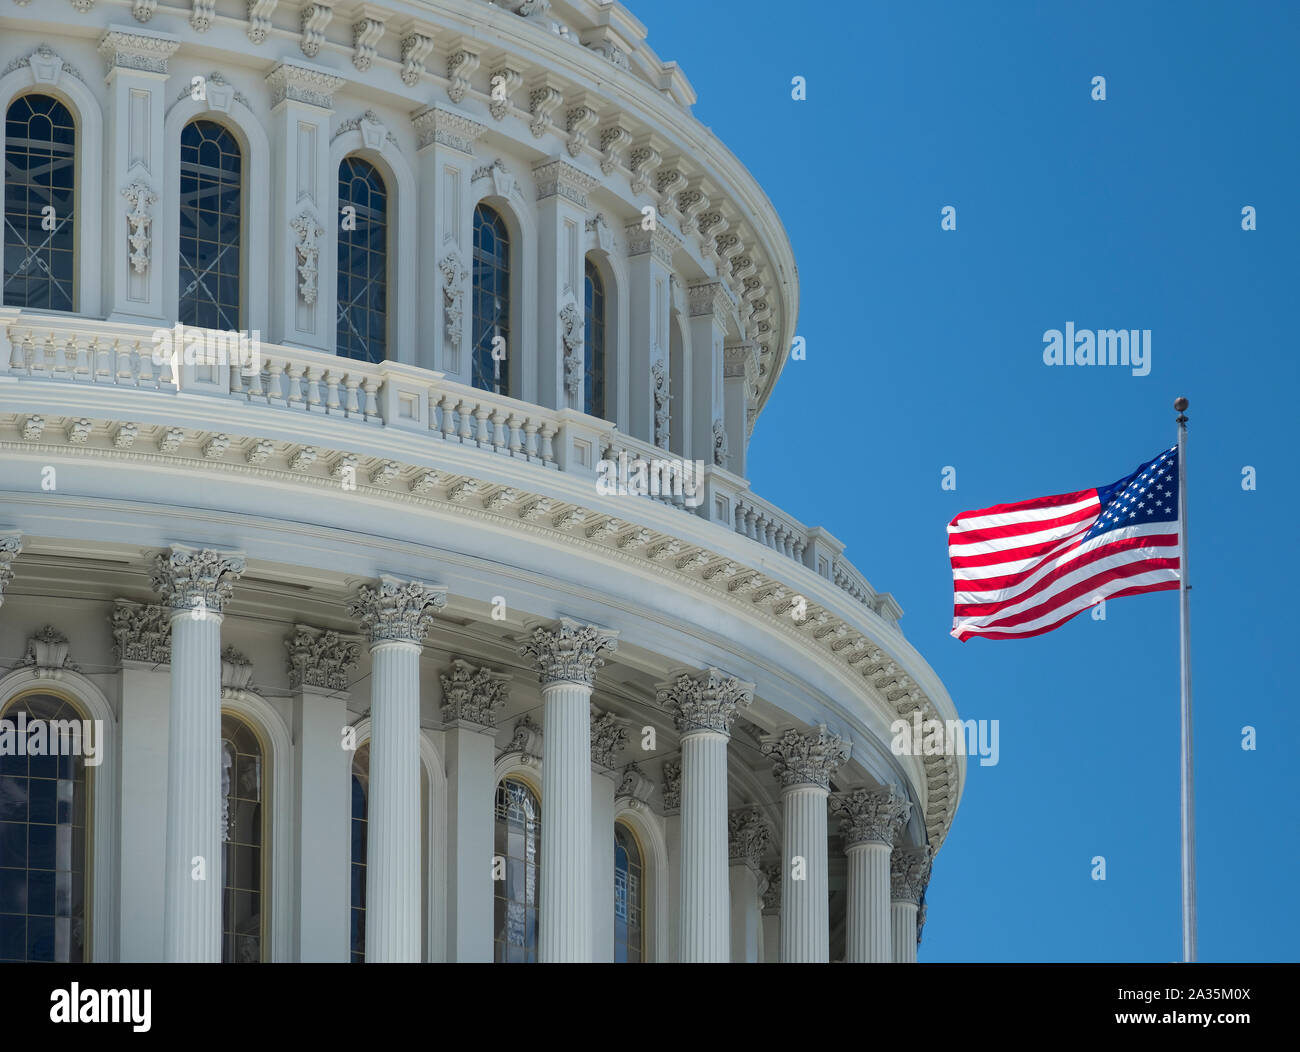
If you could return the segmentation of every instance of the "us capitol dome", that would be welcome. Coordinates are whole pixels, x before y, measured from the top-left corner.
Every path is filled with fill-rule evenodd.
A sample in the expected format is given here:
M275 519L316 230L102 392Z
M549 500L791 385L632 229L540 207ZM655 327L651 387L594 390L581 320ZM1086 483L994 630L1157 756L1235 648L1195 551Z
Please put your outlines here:
M5 195L0 394L0 961L914 961L932 862L951 825L966 775L963 756L894 756L889 726L899 718L957 719L949 694L900 629L901 607L846 560L841 543L752 491L746 449L790 353L799 305L798 269L779 217L746 167L691 113L696 96L683 70L652 52L634 14L610 0L191 0L6 0L0 26Z

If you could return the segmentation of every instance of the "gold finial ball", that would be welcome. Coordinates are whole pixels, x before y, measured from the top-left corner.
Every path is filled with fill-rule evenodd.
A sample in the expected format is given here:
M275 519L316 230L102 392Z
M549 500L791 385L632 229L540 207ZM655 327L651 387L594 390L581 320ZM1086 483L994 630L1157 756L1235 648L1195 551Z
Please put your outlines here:
M1174 405L1175 410L1181 413L1182 412L1186 411L1189 405L1188 399L1184 397L1180 397L1175 400Z

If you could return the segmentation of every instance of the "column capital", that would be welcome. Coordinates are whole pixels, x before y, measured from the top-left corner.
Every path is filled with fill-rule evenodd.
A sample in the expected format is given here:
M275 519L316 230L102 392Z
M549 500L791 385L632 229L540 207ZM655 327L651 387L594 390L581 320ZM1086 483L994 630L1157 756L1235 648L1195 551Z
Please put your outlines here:
M790 728L778 737L769 738L761 744L761 752L773 760L777 777L785 789L800 785L812 785L828 791L831 776L849 758L851 743L845 743L840 735L828 733L825 724L818 726L814 733L804 733Z
M291 690L300 690L305 687L331 691L347 691L350 685L349 674L358 664L360 649L359 644L334 631L297 623L293 635L284 641Z
M890 860L891 894L892 901L901 901L919 904L930 879L932 860L929 848L896 848L892 851Z
M832 795L829 802L830 811L841 816L841 831L846 848L863 843L882 843L892 847L911 812L911 802L901 795L895 785L891 784L877 789L858 788L848 793Z
M486 126L462 114L435 106L430 106L414 114L412 118L417 134L417 149L421 150L433 143L449 147L473 157L474 145L486 130Z
M739 861L747 863L757 872L761 870L760 861L771 840L772 827L759 807L753 806L730 811L728 815L728 858L733 862Z
M681 801L681 784L682 766L680 761L669 760L664 762L662 769L663 781L662 789L665 815L673 815L680 813Z
M563 197L585 210L588 206L588 193L598 185L598 180L581 169L559 158L550 158L536 165L532 169L536 187L536 198L539 202L554 197Z
M372 647L385 642L408 642L418 645L422 643L437 610L446 606L445 590L417 580L406 580L381 573L378 589L363 585L348 606L348 614L358 621L363 631L369 634Z
M759 377L760 361L760 349L758 343L746 342L747 343L728 344L724 345L724 378L743 378L749 387L753 387Z
M163 605L141 604L118 598L109 617L115 642L115 655L119 664L136 661L156 666L171 664L171 620Z
M617 650L617 633L594 625L580 623L570 618L562 618L551 627L537 627L519 649L520 655L534 659L542 687L558 683L575 683L590 688L594 686L596 670L604 665L603 652Z
M650 231L643 228L643 219L626 224L625 231L627 246L627 254L629 258L651 253L654 259L666 267L672 268L674 255L683 245L683 241L662 223L658 221Z
M694 675L682 674L673 681L656 684L657 699L674 717L679 733L684 735L694 731L714 731L729 735L731 726L738 711L752 703L754 684L743 682L716 668L711 667Z
M327 70L301 63L282 61L267 74L265 79L272 92L272 110L287 100L311 105L324 109L331 109L333 105L333 93L345 83L345 79Z
M156 555L151 576L152 586L161 596L165 605L175 614L179 612L195 612L193 616L200 617L199 610L220 614L233 593L234 584L245 570L245 557L241 551L196 548L188 545L172 544L168 551Z
M107 62L109 73L121 69L166 75L168 71L168 60L180 46L180 38L169 34L137 29L128 31L111 28L100 40L97 49Z
M725 328L728 317L735 308L735 302L730 292L724 283L720 281L696 283L687 287L689 317L698 317L712 315L714 322L720 326Z
M626 746L627 732L613 713L603 712L592 705L590 712L590 734L592 762L610 772L614 772L619 765L618 755Z
M483 728L496 729L498 711L506 706L510 676L456 657L448 673L440 675L443 694L442 716L444 723L465 722Z
M3 594L5 586L14 578L12 563L22 551L22 535L20 530L0 530L0 605L3 605Z

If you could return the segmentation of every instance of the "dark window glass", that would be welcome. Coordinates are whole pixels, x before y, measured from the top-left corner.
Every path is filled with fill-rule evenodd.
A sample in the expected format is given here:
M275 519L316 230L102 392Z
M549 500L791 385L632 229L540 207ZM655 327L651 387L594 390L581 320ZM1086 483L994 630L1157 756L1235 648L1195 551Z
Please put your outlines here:
M541 808L536 796L526 784L516 779L506 778L498 785L495 808L495 841L493 867L494 909L494 947L496 962L536 962L538 949L538 919L540 856L540 830Z
M75 222L75 124L69 111L61 102L47 95L23 95L12 102L6 114L3 303L9 306L71 311L74 303Z
M222 801L221 827L223 846L223 936L222 959L224 963L254 963L262 960L264 903L265 897L263 855L265 840L264 817L264 755L260 742L250 727L236 716L223 712L221 753Z
M356 749L353 755L351 789L350 960L354 963L365 963L365 924L369 762L370 750L368 741Z
M235 137L221 125L208 120L194 120L181 133L179 319L182 324L227 331L240 330L242 155Z
M624 823L615 823L615 962L620 963L641 963L643 958L644 883L641 852L635 836Z
M376 167L360 157L345 157L339 168L339 220L337 302L337 354L369 362L382 362L386 356L387 293L386 266L387 242L387 196L384 183Z
M595 263L588 257L585 267L585 327L584 350L584 412L602 418L606 417L605 392L606 362L606 300L603 280Z
M509 395L510 311L510 246L508 229L501 215L488 205L479 204L474 213L473 279L472 298L472 384L476 388ZM504 349L494 357L493 346Z
M84 741L79 730L57 730L49 721L82 721L82 714L61 698L43 694L27 696L11 704L3 715L14 735L20 722L27 728L26 743L32 743L35 721L44 722L45 755L18 755L15 749L0 757L0 961L81 963L87 959L86 937L88 780L83 757Z

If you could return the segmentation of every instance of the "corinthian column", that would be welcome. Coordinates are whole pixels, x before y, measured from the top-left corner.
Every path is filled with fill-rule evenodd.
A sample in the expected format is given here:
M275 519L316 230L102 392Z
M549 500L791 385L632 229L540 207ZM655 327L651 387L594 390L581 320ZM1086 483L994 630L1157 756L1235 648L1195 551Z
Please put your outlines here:
M928 847L916 848L895 848L891 856L891 904L890 908L891 928L892 960L897 963L916 963L918 908L929 881L932 861Z
M593 958L591 774L590 705L596 670L605 663L599 654L616 649L616 633L564 618L551 628L536 628L519 652L534 659L538 670L544 706L543 736L545 741L542 802L542 848L539 918L539 960L543 962L591 962Z
M445 591L427 584L381 575L378 589L363 585L348 611L370 637L371 745L367 835L366 962L419 962L421 954L421 890L419 668L422 643L436 610L446 605Z
M730 958L728 861L727 750L731 725L739 709L752 703L754 687L711 667L694 676L680 675L675 682L658 685L658 701L673 713L681 743L681 860L679 962L727 962Z
M830 777L848 757L849 748L837 734L828 734L823 724L811 735L789 729L778 738L765 741L761 751L773 759L782 790L785 829L780 940L781 963L829 962L829 922L827 832L827 804Z
M221 660L220 639L223 608L244 568L243 553L173 545L168 553L157 555L151 581L171 613L171 667L168 739L166 849L164 868L164 959L168 962L221 962L222 878L220 731Z
M876 789L861 789L830 799L830 810L842 816L841 829L849 864L848 881L846 959L847 963L877 963L891 961L890 904L890 857L893 845L911 810L911 803L901 796L894 785Z

